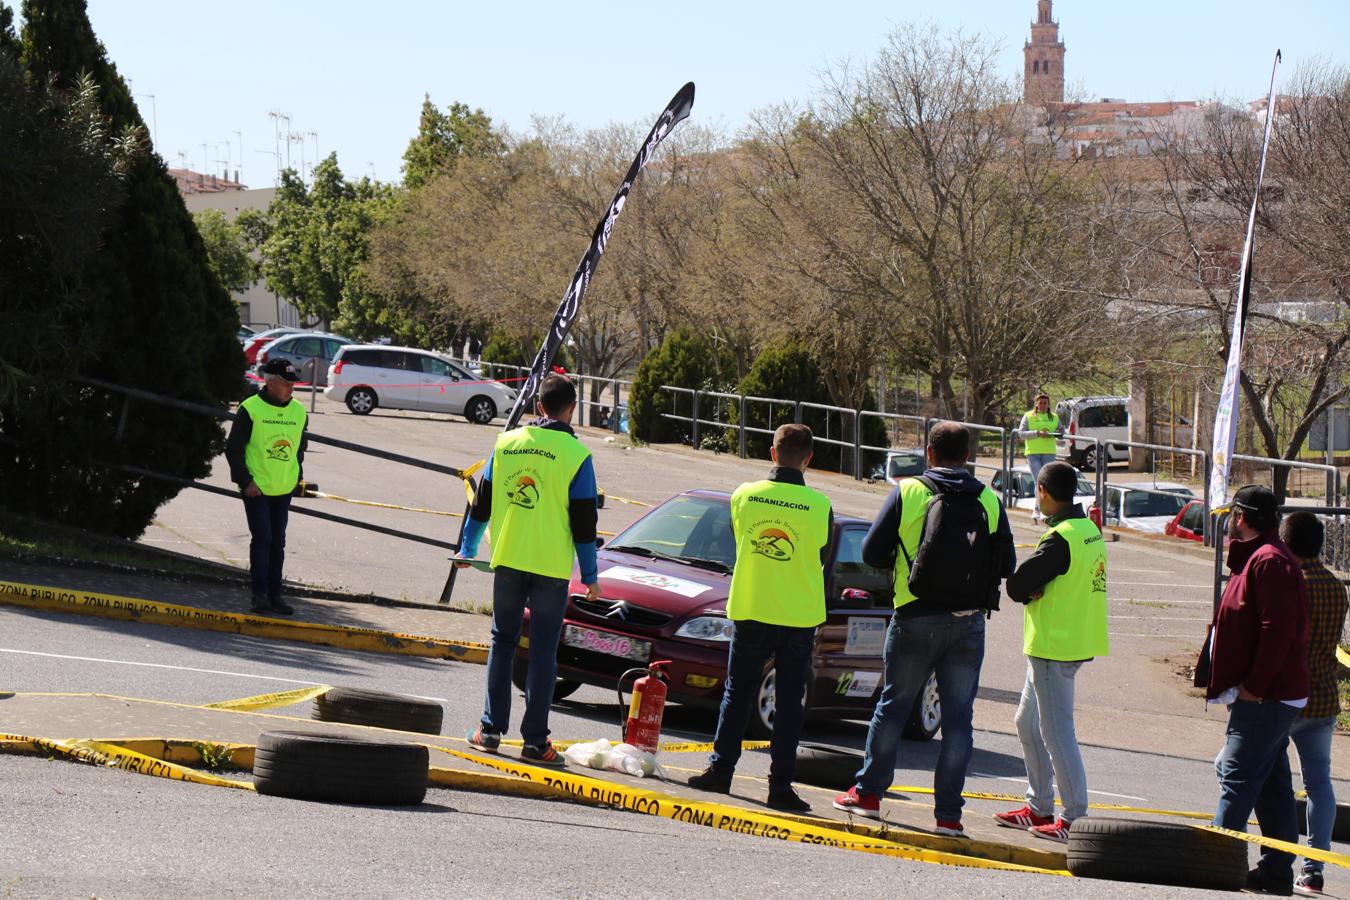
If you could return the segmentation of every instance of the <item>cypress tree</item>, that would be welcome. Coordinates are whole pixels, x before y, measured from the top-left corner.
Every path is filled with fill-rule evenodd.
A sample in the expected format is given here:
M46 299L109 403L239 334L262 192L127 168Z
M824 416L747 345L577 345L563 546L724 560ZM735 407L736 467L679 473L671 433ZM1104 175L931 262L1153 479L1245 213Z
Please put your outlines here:
M162 159L148 151L131 162L124 181L125 197L112 211L103 243L82 272L84 358L73 363L74 372L219 408L239 394L243 361L236 335L237 309L211 272L205 248ZM117 473L101 463L129 463L184 478L204 477L223 445L223 430L216 420L54 379L34 386L0 413L7 448L0 456L0 477L7 506L38 516L133 538L149 524L156 509L179 492L172 484ZM130 92L92 30L84 0L24 0L21 60L31 81L71 92L86 75L96 84L99 108L114 136L133 128L148 148L144 125Z

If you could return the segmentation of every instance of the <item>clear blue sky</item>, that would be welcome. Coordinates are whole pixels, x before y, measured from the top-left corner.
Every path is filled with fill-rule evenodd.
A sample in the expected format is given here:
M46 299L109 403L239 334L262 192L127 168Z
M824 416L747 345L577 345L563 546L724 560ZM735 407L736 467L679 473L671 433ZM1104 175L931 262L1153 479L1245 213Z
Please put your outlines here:
M94 28L124 76L130 78L148 124L153 93L160 155L174 165L181 150L194 170L203 168L203 142L210 169L223 169L226 153L252 187L273 182L273 121L268 110L290 112L292 132L317 132L320 153L335 152L346 173L398 180L402 151L415 131L423 93L443 107L456 100L479 107L517 132L528 129L531 114L561 115L579 126L651 121L683 81L698 83L694 118L734 133L757 107L813 95L823 69L843 59L866 61L897 24L914 20L985 33L1002 42L1009 77L1020 75L1022 46L1035 11L1035 0L949 0L943 4L896 0L661 2L491 0L487 2L258 0L213 3L153 0L87 0ZM1274 49L1282 46L1287 67L1315 54L1350 63L1350 4L1343 0L1169 0L1057 0L1069 83L1088 96L1151 100L1215 97L1250 99L1263 94ZM290 162L300 166L300 146L294 144ZM306 161L313 162L315 140L305 146Z

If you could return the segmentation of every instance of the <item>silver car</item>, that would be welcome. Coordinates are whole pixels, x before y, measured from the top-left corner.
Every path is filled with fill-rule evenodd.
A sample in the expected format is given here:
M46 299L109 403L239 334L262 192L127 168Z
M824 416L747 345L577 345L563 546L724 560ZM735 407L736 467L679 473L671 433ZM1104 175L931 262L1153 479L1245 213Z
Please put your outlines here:
M346 404L352 413L365 416L378 407L460 414L474 424L486 424L509 411L516 398L516 392L502 383L476 376L453 360L431 351L380 345L348 345L340 349L327 374L326 397Z
M271 358L283 358L289 360L299 374L302 381L316 384L321 387L327 384L328 370L341 348L355 342L347 338L331 334L315 332L302 332L282 336L268 344L259 352L256 363L260 366Z

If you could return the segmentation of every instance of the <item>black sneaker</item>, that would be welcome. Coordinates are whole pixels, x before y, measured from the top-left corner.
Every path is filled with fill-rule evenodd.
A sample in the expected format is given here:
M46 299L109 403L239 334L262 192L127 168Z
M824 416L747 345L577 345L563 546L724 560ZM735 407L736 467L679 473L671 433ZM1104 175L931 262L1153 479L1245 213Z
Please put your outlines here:
M1257 893L1270 895L1289 896L1293 895L1293 884L1292 880L1288 882L1278 881L1265 874L1258 868L1250 869L1247 875L1246 884L1246 890Z
M709 767L702 772L689 778L687 783L696 789L715 793L727 794L731 792L732 780L731 775L724 775Z
M294 615L294 608L288 604L280 597L269 599L270 609L283 615Z
M567 765L565 758L557 753L550 740L541 745L535 745L527 744L523 745L520 756L522 761L537 765L556 768L563 768Z
M1324 889L1323 873L1319 871L1305 871L1296 878L1293 887L1293 892L1307 896L1321 896Z
M810 813L812 809L811 804L801 798L791 786L779 788L771 788L767 798L766 805L775 810L799 814Z
M254 594L251 599L250 610L259 613L264 613L272 611L272 607L266 597L262 595Z

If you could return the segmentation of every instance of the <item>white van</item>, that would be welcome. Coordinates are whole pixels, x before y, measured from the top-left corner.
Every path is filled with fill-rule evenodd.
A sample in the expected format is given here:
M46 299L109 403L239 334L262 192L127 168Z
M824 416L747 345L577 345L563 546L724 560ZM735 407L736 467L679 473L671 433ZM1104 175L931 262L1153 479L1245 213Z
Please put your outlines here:
M366 415L378 407L461 414L472 423L487 424L499 415L509 412L516 399L516 391L498 382L477 377L447 357L425 350L377 345L349 345L341 348L328 371L328 386L323 393L330 399L344 402L353 414Z
M1130 426L1127 397L1072 397L1059 402L1055 408L1062 434L1056 441L1057 456L1084 470L1096 470L1096 446L1087 440L1069 441L1064 435L1092 439L1130 441ZM1106 443L1105 448L1108 462L1127 460L1129 456L1128 447Z

